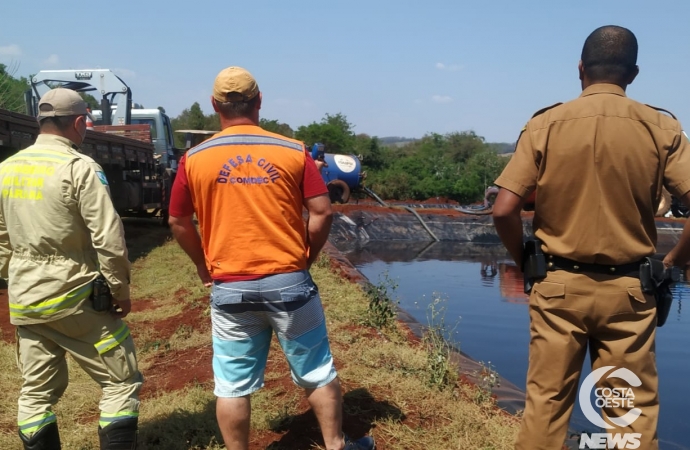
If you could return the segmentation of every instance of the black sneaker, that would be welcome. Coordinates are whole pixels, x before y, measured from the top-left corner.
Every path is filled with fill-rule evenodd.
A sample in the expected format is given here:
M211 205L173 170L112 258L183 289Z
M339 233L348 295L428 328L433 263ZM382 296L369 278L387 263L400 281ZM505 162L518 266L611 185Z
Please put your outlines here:
M344 450L375 450L375 443L373 437L365 436L356 440L352 440L345 434L345 445Z

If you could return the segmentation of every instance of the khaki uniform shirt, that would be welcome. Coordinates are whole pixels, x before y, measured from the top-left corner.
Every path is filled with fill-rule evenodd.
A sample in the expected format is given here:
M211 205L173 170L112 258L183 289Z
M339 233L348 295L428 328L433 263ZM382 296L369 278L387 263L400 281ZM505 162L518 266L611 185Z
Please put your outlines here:
M586 263L609 264L626 264L654 254L657 236L654 218L661 196L662 184L673 195L679 197L690 191L690 145L678 121L648 106L627 98L623 89L613 84L595 84L585 89L579 98L552 108L532 118L519 138L515 153L496 183L523 198L536 188L537 193L533 226L535 236L544 242L544 252Z
M100 272L105 276L115 298L121 300L129 299L130 264L128 260L122 223L111 200L106 178L100 166L91 158L78 152L77 147L69 140L55 135L41 134L34 145L17 153L0 164L0 276L7 279L11 322L16 325L39 323L59 319L71 314L87 301L92 290L92 282Z

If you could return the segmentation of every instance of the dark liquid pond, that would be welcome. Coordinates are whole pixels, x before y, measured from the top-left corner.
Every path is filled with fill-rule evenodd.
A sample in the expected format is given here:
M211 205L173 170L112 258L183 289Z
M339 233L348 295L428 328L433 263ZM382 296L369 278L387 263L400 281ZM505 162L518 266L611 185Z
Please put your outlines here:
M501 245L480 246L464 243L389 242L371 242L356 250L345 252L349 260L374 284L379 284L388 278L398 286L392 295L401 301L399 305L423 324L427 324L428 304L435 297L445 298L445 323L450 326L457 324L452 337L462 351L478 361L491 364L497 372L524 391L528 360L529 328L527 297L522 291L522 276ZM671 313L664 327L657 330L657 361L660 379L660 401L659 436L661 449L690 449L690 428L687 423L687 404L690 397L690 314L682 312L683 301L690 301L690 284L686 280L674 287L674 300ZM570 423L572 430L594 432L599 431L587 421L577 403ZM590 372L587 357L581 380Z

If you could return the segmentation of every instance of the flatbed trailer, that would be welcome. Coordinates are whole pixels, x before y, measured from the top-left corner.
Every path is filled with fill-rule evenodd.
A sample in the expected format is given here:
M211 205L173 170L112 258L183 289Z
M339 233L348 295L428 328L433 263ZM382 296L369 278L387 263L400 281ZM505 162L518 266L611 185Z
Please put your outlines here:
M98 131L87 130L86 138L80 148L83 154L90 156L103 168L110 187L112 200L119 214L126 217L159 217L166 220L171 186L174 178L174 172L161 166L160 159L155 153L148 129L149 125L97 126ZM30 116L0 109L0 162L34 143L39 133L39 127L36 119Z

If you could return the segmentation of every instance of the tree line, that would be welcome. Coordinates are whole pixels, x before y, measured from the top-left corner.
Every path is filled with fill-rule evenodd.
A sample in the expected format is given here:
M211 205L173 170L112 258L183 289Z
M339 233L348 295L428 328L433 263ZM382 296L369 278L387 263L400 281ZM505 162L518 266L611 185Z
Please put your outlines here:
M260 126L266 130L302 141L310 148L316 142L324 144L326 153L353 154L359 157L366 174L365 184L384 199L393 200L411 199L423 201L437 196L463 203L471 203L482 199L486 188L498 177L509 159L499 155L513 148L511 144L490 144L472 131L456 132L445 134L432 133L415 140L406 139L399 146L392 142L384 144L378 137L355 133L353 126L342 113L332 115L327 113L321 121L301 126L294 130L287 124L264 118L260 119ZM194 104L172 120L173 130L186 129L220 130L220 123L217 114L204 115L198 103Z
M260 126L269 131L302 141L309 147L318 142L324 144L326 152L338 154L353 154L359 157L366 175L365 184L380 196L388 200L405 199L424 200L436 197L442 197L462 203L471 203L482 199L485 190L501 172L508 159L498 154L511 150L512 144L490 144L472 131L466 131L444 134L430 133L419 139L401 139L396 142L388 139L384 142L376 136L354 132L354 127L341 112L333 115L327 114L319 121L293 129L288 124L272 119L260 118ZM0 64L0 108L25 113L24 94L27 88L27 78L13 76L16 68ZM220 130L220 122L217 113L205 115L199 104L195 102L171 120L173 129ZM184 137L179 133L175 133L176 145L184 149ZM92 107L97 108L97 100L86 94L86 99Z

